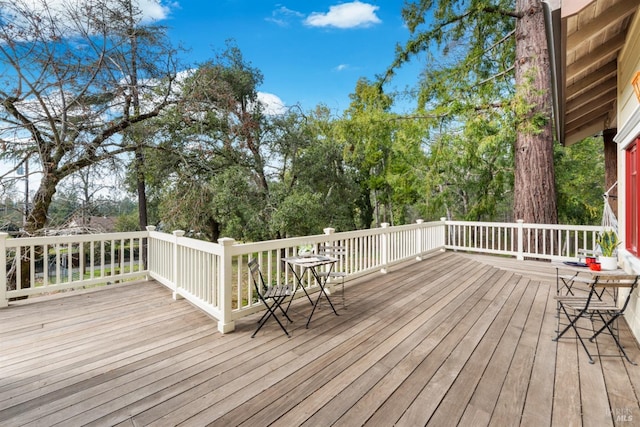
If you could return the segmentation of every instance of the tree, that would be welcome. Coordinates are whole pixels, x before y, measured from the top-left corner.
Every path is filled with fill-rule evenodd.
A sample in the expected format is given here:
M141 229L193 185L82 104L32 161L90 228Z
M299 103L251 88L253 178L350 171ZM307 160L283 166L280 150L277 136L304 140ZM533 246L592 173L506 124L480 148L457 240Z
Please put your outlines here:
M249 216L249 212L237 211L243 207L264 207L260 214L268 215L270 185L268 175L268 156L272 155L268 149L266 140L267 120L257 95L257 88L262 80L262 74L243 58L241 51L230 40L224 50L185 76L182 87L183 102L173 106L153 123L158 130L158 145L163 151L156 154L147 153L146 178L159 198L158 202L165 224L170 227L178 226L213 241L217 240L226 226L237 223L238 217ZM246 196L252 201L249 205L241 202ZM261 233L265 233L265 229L264 222Z
M0 89L0 160L18 162L28 159L39 165L40 184L34 196L24 227L26 232L33 235L43 230L47 222L50 205L61 181L85 168L136 150L139 146L122 137L123 132L135 125L157 116L175 100L172 90L176 74L172 50L163 37L163 31L157 30L155 38L136 39L148 49L131 49L131 26L122 26L117 18L123 16L134 16L131 0L85 0L81 2L48 2L44 0L0 1L0 74L3 85ZM22 257L22 286L30 286L30 260ZM136 73L138 80L131 80L131 61L137 63L136 70L144 70L144 80ZM129 108L135 104L134 98L142 101L138 110ZM8 282L16 283L11 276Z
M428 159L423 149L424 137L424 129L420 121L412 120L406 120L400 117L390 117L393 124L391 151L385 177L387 185L390 190L387 202L391 223L398 224L414 223L416 219L426 219L422 205L425 198L425 171Z
M80 2L53 3L42 0L0 2L0 58L3 86L0 90L0 140L3 147L0 160L19 160L27 158L38 163L41 180L24 228L33 235L46 226L48 209L61 180L85 168L135 150L139 147L121 136L127 129L158 115L174 101L172 93L175 71L172 51L159 28L142 26L139 17L135 29L147 28L146 32L131 33L132 23L122 26L118 16L139 16L133 12L131 1L91 0ZM132 37L147 48L131 49ZM152 32L155 37L141 37ZM130 108L138 102L138 108Z
M418 106L421 110L442 118L433 126L459 126L475 114L481 115L492 110L512 118L512 122L503 124L517 130L513 144L514 162L514 217L528 222L541 223L556 223L557 219L551 114L549 65L542 6L539 0L480 0L468 2L421 0L407 4L403 10L403 16L412 35L406 45L398 48L395 60L382 80L384 82L392 77L394 70L415 55L425 53L431 59L429 68L424 72ZM505 151L511 149L505 145Z
M308 115L294 107L280 114L265 114L266 110L257 97L257 86L263 76L245 60L235 45L229 43L226 50L194 71L184 82L184 102L173 107L154 122L163 138L158 145L166 150L160 154L147 156L147 179L158 202L164 227L187 229L192 235L214 241L223 235L241 240L265 240L288 236L321 233L324 227L332 226L338 229L354 229L353 207L343 201L352 200L354 188L353 169L346 166L343 160L344 144L337 139L327 108L319 107Z
M516 5L516 12L518 16L515 33L516 44L515 61L515 71L516 93L515 97L516 125L517 132L515 148L514 213L515 219L522 219L526 222L552 224L557 223L557 213L555 183L555 172L553 158L553 143L551 113L550 67L544 23L543 9L540 0L517 0Z
M345 118L340 122L342 139L349 145L344 158L357 172L356 180L360 187L360 193L356 201L360 215L360 227L368 228L374 223L379 224L387 221L386 214L380 215L381 208L388 202L390 189L385 179L391 151L393 122L389 111L393 101L390 97L380 91L379 87L366 79L360 79L357 83L354 93L350 95L351 101L349 108L345 112Z
M603 194L608 189L604 187L605 168L602 138L588 138L569 147L556 146L556 160L557 170L556 181L558 200L559 221L564 224L589 225L598 225L602 223L603 205Z
M514 131L510 124L511 118L492 109L464 115L457 128L447 123L445 131L432 131L429 138L424 182L427 190L425 219L436 219L443 216L472 221L494 221L498 217L508 220L512 208L513 164L512 143L514 136Z
M356 207L350 201L356 199L360 191L355 179L355 170L344 161L346 143L339 136L338 127L325 106L319 105L315 110L305 114L292 111L279 117L274 117L272 123L277 132L272 132L270 148L273 152L277 152L283 161L278 163L276 183L272 183L272 199L276 208L271 219L272 228L281 236L290 236L320 234L325 227L331 227L337 230L351 230L356 228Z
M123 49L120 62L128 67L124 70L125 77L128 81L131 89L130 94L131 101L125 104L123 111L123 116L139 116L141 112L141 97L139 79L145 75L140 70L138 58L140 54L140 47L144 49L145 45L156 46L159 40L158 35L162 36L162 32L155 28L145 28L139 25L141 11L134 9L132 0L119 0L122 6L116 10L109 21L120 22L122 26L118 32L125 37L123 44L127 48ZM138 203L139 226L142 231L148 224L146 184L144 170L145 162L144 131L141 125L137 124L124 131L123 136L135 145L133 167L135 172ZM149 61L148 65L156 66L153 62Z
M360 193L356 200L356 204L360 218L358 222L359 227L369 227L374 223L388 222L394 224L403 223L409 218L416 219L417 212L409 207L415 204L421 197L419 171L424 168L425 156L422 150L423 129L420 123L405 119L390 111L394 99L382 91L379 85L362 78L356 85L355 93L350 96L352 101L344 116L338 123L341 138L346 145L344 157L347 165L353 169L355 178L360 188Z
M109 163L92 165L82 169L76 173L69 176L62 180L49 208L48 217L48 228L53 228L64 226L71 216L77 217L83 225L88 225L91 216L114 216L118 212L110 212L113 205L118 204L112 198L119 193L119 171L122 167L114 161Z

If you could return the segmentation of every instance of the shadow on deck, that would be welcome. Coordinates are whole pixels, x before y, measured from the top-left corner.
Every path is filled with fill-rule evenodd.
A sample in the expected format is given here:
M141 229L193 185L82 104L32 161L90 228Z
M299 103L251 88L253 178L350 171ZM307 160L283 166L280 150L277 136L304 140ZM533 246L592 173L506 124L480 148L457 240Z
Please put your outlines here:
M0 311L0 425L184 425L363 425L553 425L612 425L640 419L640 408L636 390L640 390L640 367L632 366L619 357L602 356L592 366L574 338L552 342L556 327L554 285L548 264L529 277L515 260L513 271L505 261L498 268L488 259L447 252L383 275L373 275L346 286L347 308L343 309L337 294L338 317L333 314L326 303L316 312L308 330L303 327L310 308L303 298L292 304L291 339L272 321L252 340L257 315L238 322L236 332L224 336L216 332L215 322L184 301L173 301L168 290L153 281L19 304ZM640 362L640 350L625 324L621 326L621 337L632 359ZM595 354L618 355L612 339L604 335L593 344Z

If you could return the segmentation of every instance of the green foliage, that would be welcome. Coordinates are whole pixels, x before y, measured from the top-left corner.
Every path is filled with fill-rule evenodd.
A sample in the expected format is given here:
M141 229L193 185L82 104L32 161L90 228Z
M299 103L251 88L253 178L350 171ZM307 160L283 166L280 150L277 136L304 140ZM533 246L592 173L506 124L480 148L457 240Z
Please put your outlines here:
M70 192L60 192L50 205L48 213L50 227L60 227L64 225L67 220L71 217L76 210L80 209L81 205L78 195Z
M356 181L357 177L355 171L345 163L343 156L345 151L345 144L335 138L331 127L327 127L324 119L314 115L308 123L311 132L319 132L304 149L297 152L296 160L286 174L292 181L284 180L293 193L305 192L322 196L317 200L321 207L317 214L314 232L321 232L324 227L332 227L338 230L351 230L356 228L355 217L355 204L350 202L358 197L359 187Z
M301 191L295 191L286 197L272 215L271 222L271 226L274 232L284 237L301 236L317 234L322 234L322 228L327 226L320 221L324 216L322 212L328 208L323 204L323 195L319 193L313 193Z
M387 71L384 81L390 79L397 68L417 55L426 55L429 65L425 70L420 83L416 115L422 116L422 139L428 158L423 183L427 193L422 210L424 219L436 219L442 216L455 219L478 220L510 219L513 183L513 144L515 140L516 117L526 117L526 124L530 125L532 106L523 100L516 102L513 69L515 51L513 1L477 1L463 4L450 0L437 2L422 0L404 4L403 17L413 35L406 45L397 47L396 58Z
M214 241L223 236L232 237L242 240L253 238L261 239L267 236L260 231L259 222L254 217L259 214L260 203L256 203L256 192L251 190L251 185L242 168L228 168L212 176L194 176L187 170L181 170L174 177L171 183L165 186L161 198L159 209L161 216L163 229L170 230L181 229L196 237L201 237L207 240Z
M256 86L261 80L261 75L241 58L240 52L234 49L203 65L184 85L192 95L186 103L176 106L158 124L165 139L159 144L167 150L149 155L147 172L153 201L157 201L163 229L186 229L191 235L216 241L222 235L240 240L264 240L294 235L322 233L322 228L329 226L345 230L354 228L353 207L343 201L353 199L358 190L352 170L343 161L344 144L336 140L334 133L335 127L326 108L320 107L306 115L293 109L283 115L267 116L257 101Z
M547 125L550 119L549 115L544 112L536 109L537 105L532 99L537 99L541 94L535 89L533 84L534 76L534 68L528 70L522 81L518 83L518 89L511 102L511 108L513 112L514 121L517 131L523 134L536 135L541 133Z
M396 224L404 223L408 218L407 213L414 210L408 208L420 198L419 178L426 157L421 149L422 129L419 123L408 121L389 111L393 101L391 97L383 93L379 85L373 84L365 79L361 79L356 86L356 92L351 95L352 102L342 118L337 124L339 138L345 145L344 159L349 167L353 169L360 193L356 201L359 227L368 227L385 222Z
M570 224L597 225L602 221L604 182L605 178L603 145L602 138L588 138L569 147L556 146L555 154L556 172L556 189L558 197L558 217L560 223Z
M467 121L467 126L459 131L436 135L429 147L429 165L425 183L430 196L425 202L425 219L437 219L445 214L450 218L478 221L482 220L489 221L501 217L506 220L503 215L510 210L510 194L513 183L512 154L511 144L514 130L504 125L504 118L498 114L479 114Z
M135 212L131 212L126 214L120 215L117 217L115 226L117 232L121 232L138 231L139 229L139 225L138 214L136 210Z
M514 180L514 145L517 133L538 134L548 123L548 117L530 99L543 94L535 88L531 72L516 86L512 67L515 57L513 0L480 0L469 2L420 0L407 4L402 13L413 37L404 47L398 47L396 59L381 83L359 79L348 108L341 117L335 119L324 105L306 113L295 109L272 117L258 102L258 89L264 79L260 71L244 59L238 47L229 41L225 50L189 73L176 89L182 91L177 103L159 106L156 119L130 125L122 143L136 145L144 163L144 169L129 171L127 186L134 193L141 177L148 186L149 221L168 231L184 229L192 236L214 241L223 235L247 242L320 233L327 226L341 231L375 226L381 223L404 224L419 218L434 220L444 216L454 219L511 221ZM556 152L557 178L561 218L569 223L598 223L600 219L603 172L602 148L600 141L588 141ZM391 112L395 98L382 89L397 67L416 54L424 54L429 65L422 76L413 115L407 118ZM61 198L50 205L49 216L61 220L81 204L77 195ZM118 230L138 229L135 206L119 209ZM86 102L105 104L119 98L100 90L80 98ZM60 159L91 159L90 155L79 154ZM124 153L132 147L120 147Z
M157 149L146 154L146 180L149 186L150 204L157 207L159 219L166 230L179 228L206 239L216 241L223 234L240 239L265 236L264 225L248 226L258 214L253 212L267 205L268 191L263 155L266 149L261 134L266 119L257 100L257 86L263 80L260 72L244 60L238 48L230 41L225 50L190 74L182 85L184 102L177 104L155 122L158 138Z
M614 256L616 248L619 246L620 242L616 233L612 230L606 230L599 233L598 237L596 238L596 242L600 247L603 256L608 257Z
M536 6L526 11L514 10L522 4L508 0L476 0L472 2L418 0L405 3L402 16L412 34L406 45L397 47L395 59L382 80L382 85L392 78L396 69L414 57L425 57L427 65L421 77L417 102L417 114L426 117L424 121L429 166L426 182L429 196L425 201L425 217L442 216L445 210L448 218L478 220L511 220L510 205L526 196L521 185L514 191L514 163L521 158L514 156L514 145L524 141L523 136L535 136L539 144L552 144L552 139L542 140L550 129L549 111L541 107L545 98L544 73L534 73L532 57L516 58L516 44L526 45L535 33L525 27L530 20L523 20L516 40L516 24L524 13L537 13L536 18L541 17L541 8ZM539 205L555 210L555 195L540 193ZM518 181L536 187L540 179L531 172ZM531 166L532 171L548 171L548 176L553 176L553 164ZM540 156L539 163L546 163L546 157Z

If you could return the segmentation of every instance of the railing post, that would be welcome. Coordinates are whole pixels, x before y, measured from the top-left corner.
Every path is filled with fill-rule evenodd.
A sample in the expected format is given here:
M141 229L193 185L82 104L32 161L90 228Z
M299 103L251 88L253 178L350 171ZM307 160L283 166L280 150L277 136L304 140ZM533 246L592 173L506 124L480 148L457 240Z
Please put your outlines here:
M172 280L174 289L173 290L173 296L174 300L182 299L182 296L178 293L179 271L181 262L179 261L178 238L185 236L185 231L181 230L176 230L172 232L174 236L173 247L173 276Z
M385 274L388 272L389 256L389 235L388 231L381 233L381 273ZM388 223L381 223L381 228L385 229L389 228L390 224Z
M420 227L420 226L424 221L421 219L417 219L416 222L419 226L417 229L416 227L416 249L417 253L416 260L418 261L422 261L423 246L422 235L422 227Z
M146 276L147 280L150 280L151 266L151 244L150 233L156 230L156 226L150 225L145 226L147 233L147 237L144 239L145 243L144 248L146 257L145 260L146 261L144 266L147 271L147 275Z
M328 285L325 290L331 295L334 293L334 285L333 281L328 279ZM331 235L335 233L335 229L330 227L328 227L323 229L325 235ZM334 266L335 269L338 266Z
M524 260L524 229L523 225L524 221L525 220L519 219L516 221L517 225L517 250L516 259L519 260Z
M445 217L441 217L440 220L441 221L443 225L442 230L442 246L443 250L447 250L446 249L447 244L451 244L450 240L448 243L449 235L449 231L447 223L446 224L447 218Z
M0 307L4 307L8 306L7 291L7 272L6 241L8 237L8 233L0 232L0 272Z
M218 292L220 292L219 298L222 317L218 322L218 331L224 334L231 332L235 329L235 322L232 318L232 300L233 294L232 275L233 267L231 251L229 249L236 241L231 238L220 238L217 243L221 246L223 251L219 280L220 285Z

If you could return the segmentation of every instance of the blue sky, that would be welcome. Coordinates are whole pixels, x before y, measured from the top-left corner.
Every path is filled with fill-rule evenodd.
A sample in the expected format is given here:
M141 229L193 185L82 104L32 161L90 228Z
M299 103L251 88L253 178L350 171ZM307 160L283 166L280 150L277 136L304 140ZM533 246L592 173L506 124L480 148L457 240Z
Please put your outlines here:
M167 26L172 42L179 42L191 51L186 59L195 64L213 57L215 52L224 49L226 39L233 39L247 61L263 73L264 81L259 90L264 93L275 95L287 106L298 103L307 111L322 102L338 115L349 106L349 98L359 77L374 79L376 75L384 72L393 59L396 42L404 43L409 36L400 14L402 2L396 0L330 1L314 1L212 0L181 0L163 4L165 10L154 12L159 24ZM422 66L419 60L401 69L397 76L384 88L388 91L402 90L408 85L415 85Z
M400 15L402 2L397 0L363 0L359 1L327 0L288 1L250 0L159 0L137 0L146 20L166 26L172 42L181 44L190 51L184 58L188 65L194 66L214 57L215 53L224 49L226 40L233 39L242 52L245 59L262 72L265 80L259 89L263 100L274 100L287 106L300 104L305 112L311 110L318 104L325 104L335 116L340 116L349 105L349 94L353 92L358 78L364 77L374 80L376 75L384 73L393 60L396 43L405 43L409 36ZM386 92L403 91L406 87L415 85L424 66L418 59L403 67L385 88ZM396 112L408 112L414 106L404 101L395 107ZM46 0L49 5L61 4L69 0ZM32 189L37 187L38 174L31 181ZM6 172L7 165L0 163L0 174Z

